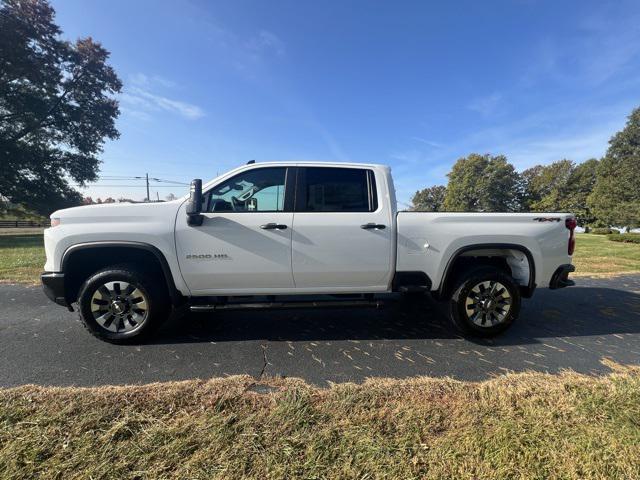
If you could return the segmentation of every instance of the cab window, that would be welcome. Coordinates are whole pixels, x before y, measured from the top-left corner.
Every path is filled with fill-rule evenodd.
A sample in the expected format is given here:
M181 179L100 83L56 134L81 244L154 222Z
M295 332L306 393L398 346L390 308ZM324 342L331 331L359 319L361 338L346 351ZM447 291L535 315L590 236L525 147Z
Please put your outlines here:
M298 181L298 192L296 198L296 211L305 212L371 212L377 210L377 202L373 172L365 169L321 167L307 167L300 170Z
M212 188L205 197L207 212L278 212L284 210L285 187L286 181L286 167L274 167L272 168L259 168L246 171L239 174Z

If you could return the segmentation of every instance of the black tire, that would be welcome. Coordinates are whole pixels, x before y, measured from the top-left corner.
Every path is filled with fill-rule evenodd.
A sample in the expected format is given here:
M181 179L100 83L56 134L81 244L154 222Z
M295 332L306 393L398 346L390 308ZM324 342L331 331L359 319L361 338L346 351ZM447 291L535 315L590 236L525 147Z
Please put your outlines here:
M100 339L111 343L120 344L140 342L149 337L168 317L171 310L171 305L165 285L132 265L125 264L108 267L93 274L83 283L78 295L79 316L84 326L91 334ZM124 295L130 287L123 292L120 285L131 285L134 289L130 294L134 299ZM120 291L122 296L107 296L107 284L114 287L113 295ZM103 325L99 321L103 313L106 317ZM118 312L122 309L122 313L115 313L113 307L118 307ZM114 305L115 300L124 306ZM94 311L95 307L106 310Z
M520 289L511 276L499 269L494 267L487 266L478 268L460 275L456 280L449 302L449 315L455 327L464 334L479 337L493 337L503 332L510 327L519 315L521 303ZM498 300L491 300L492 295L482 289L483 285L486 290L496 284L496 289ZM473 300L479 296L486 295L486 299L479 301ZM501 292L503 287L507 292ZM467 306L467 299L471 302Z

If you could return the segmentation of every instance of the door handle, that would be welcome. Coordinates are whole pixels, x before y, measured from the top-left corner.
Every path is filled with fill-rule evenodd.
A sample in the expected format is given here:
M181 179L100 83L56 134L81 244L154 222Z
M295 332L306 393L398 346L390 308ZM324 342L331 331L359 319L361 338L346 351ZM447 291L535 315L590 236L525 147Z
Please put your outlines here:
M287 225L283 224L272 223L268 223L260 226L261 229L268 230L275 230L273 229L282 230L287 229Z
M386 228L386 226L382 224L371 223L367 223L360 226L360 228L365 229L379 229L381 230Z

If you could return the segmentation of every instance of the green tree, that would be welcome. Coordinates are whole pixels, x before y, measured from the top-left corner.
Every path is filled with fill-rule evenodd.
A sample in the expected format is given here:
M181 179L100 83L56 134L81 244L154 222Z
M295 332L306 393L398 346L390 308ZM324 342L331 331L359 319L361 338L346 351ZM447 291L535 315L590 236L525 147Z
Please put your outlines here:
M568 212L576 214L578 221L581 226L593 223L595 219L587 203L587 198L594 187L598 160L592 159L578 165L571 161L564 159L548 165L537 165L522 172L523 190L523 209L530 211L547 212Z
M442 210L446 194L446 187L441 185L437 185L417 191L412 198L412 210L419 211L436 212Z
M569 179L575 168L575 164L570 160L564 159L545 166L539 165L526 170L522 174L524 186L525 209L532 211L545 211L549 212L562 211Z
M629 117L624 129L614 135L609 142L609 147L604 157L599 163L595 186L588 200L599 223L609 226L618 226L635 227L640 226L640 108L636 108Z
M447 186L444 209L448 211L478 211L497 212L518 211L520 207L521 192L519 175L503 155L494 156L488 155L480 155L474 153L457 161L448 175L449 181Z
M574 167L568 179L564 195L564 199L559 210L575 214L579 225L584 226L592 224L597 220L588 203L588 197L594 189L599 161L596 159L590 159Z
M541 165L537 165L525 170L520 175L520 179L522 191L521 206L524 211L531 211L531 205L541 200L542 196L538 184L543 171L545 167Z
M73 184L96 180L99 164L98 156L106 139L116 139L119 134L115 127L115 120L119 114L118 103L113 95L121 90L121 83L113 69L106 63L109 53L98 43L89 38L80 39L73 43L60 39L61 31L54 21L55 10L44 0L1 0L0 5L0 196L42 214L48 214L58 208L81 203L83 197L73 188Z

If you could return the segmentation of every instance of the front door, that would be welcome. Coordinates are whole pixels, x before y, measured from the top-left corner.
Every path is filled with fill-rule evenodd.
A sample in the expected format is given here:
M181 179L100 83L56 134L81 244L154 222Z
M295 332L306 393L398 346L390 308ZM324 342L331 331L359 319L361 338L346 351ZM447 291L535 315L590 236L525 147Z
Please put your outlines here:
M254 167L230 178L204 192L203 209L204 220L201 226L188 226L183 206L178 216L176 224L176 244L181 273L193 295L214 295L252 293L270 293L279 289L290 290L294 287L291 265L292 209L292 198L287 198L287 182L293 190L292 176L294 170L283 167Z
M293 227L292 258L294 280L298 291L328 292L371 291L384 291L389 287L393 270L393 234L392 215L388 202L379 201L378 192L387 191L381 177L377 179L374 170L359 168L328 167L299 167Z

